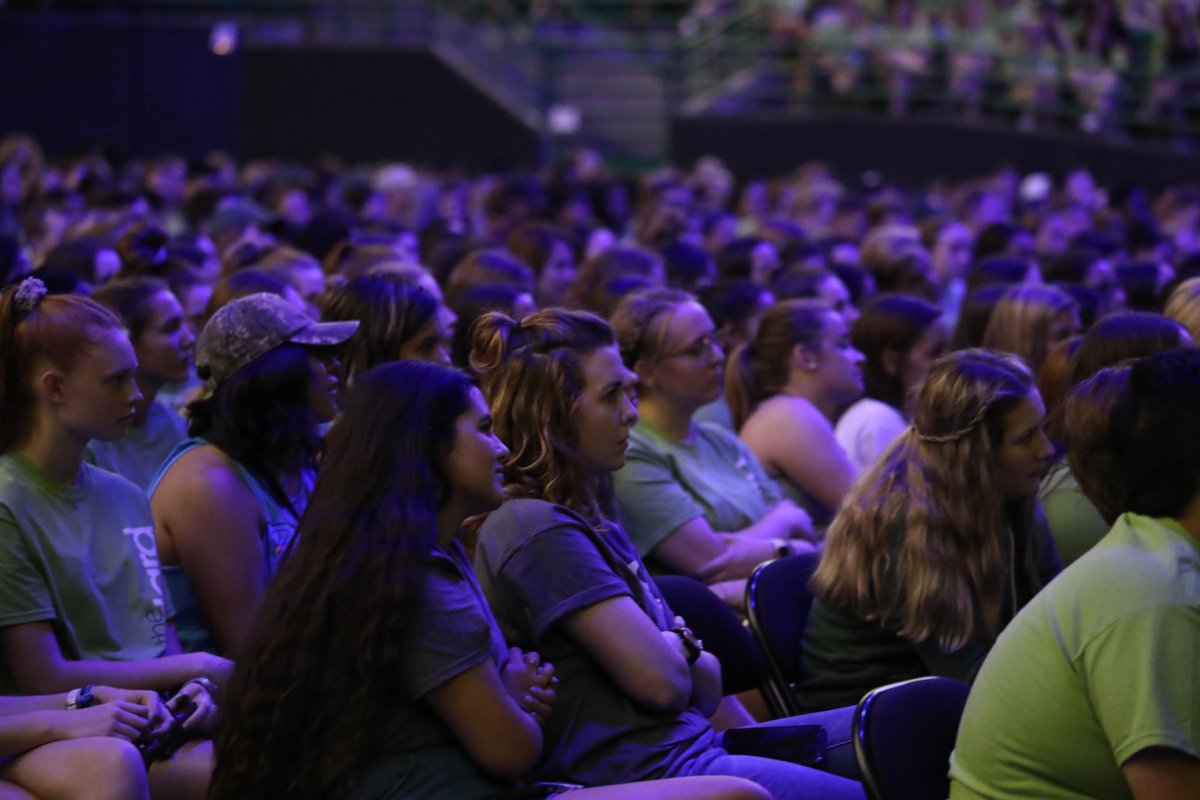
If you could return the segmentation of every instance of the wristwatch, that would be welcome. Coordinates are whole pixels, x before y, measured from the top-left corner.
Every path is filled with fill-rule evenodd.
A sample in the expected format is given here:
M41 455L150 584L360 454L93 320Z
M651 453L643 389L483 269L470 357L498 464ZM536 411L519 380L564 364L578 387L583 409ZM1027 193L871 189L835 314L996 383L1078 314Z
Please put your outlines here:
M671 629L672 632L679 636L687 653L687 663L690 665L695 663L704 651L703 642L695 636L694 632L689 628L685 626L679 626Z
M68 692L66 700L66 708L69 710L81 710L96 704L96 700L92 691L93 685L85 685L84 687L72 690Z

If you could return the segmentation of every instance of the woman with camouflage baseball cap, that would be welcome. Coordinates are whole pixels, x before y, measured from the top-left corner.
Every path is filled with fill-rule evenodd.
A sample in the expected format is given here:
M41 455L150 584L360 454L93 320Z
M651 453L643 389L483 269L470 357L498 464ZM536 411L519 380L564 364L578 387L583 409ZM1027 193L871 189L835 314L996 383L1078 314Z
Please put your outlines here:
M319 448L318 426L336 416L339 387L337 352L357 330L358 322L318 323L278 296L256 293L230 302L210 319L196 341L196 361L199 375L207 380L210 394L188 406L190 436L166 461L149 489L163 573L177 608L177 626L185 649L218 652L235 657L256 615L268 582L287 553L315 481L315 458Z

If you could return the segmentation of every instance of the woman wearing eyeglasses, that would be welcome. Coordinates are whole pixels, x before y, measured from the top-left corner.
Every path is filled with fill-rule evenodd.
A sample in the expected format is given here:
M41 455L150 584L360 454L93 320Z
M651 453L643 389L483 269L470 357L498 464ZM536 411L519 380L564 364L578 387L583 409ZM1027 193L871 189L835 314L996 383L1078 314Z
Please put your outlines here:
M638 374L639 420L631 431L625 466L614 475L617 511L639 553L666 570L691 576L707 583L727 604L739 609L744 603L744 583L758 563L812 547L810 515L785 498L746 446L724 428L692 419L699 408L715 400L721 391L724 353L714 339L716 326L694 296L677 290L652 290L625 298L614 313L612 323L625 365Z

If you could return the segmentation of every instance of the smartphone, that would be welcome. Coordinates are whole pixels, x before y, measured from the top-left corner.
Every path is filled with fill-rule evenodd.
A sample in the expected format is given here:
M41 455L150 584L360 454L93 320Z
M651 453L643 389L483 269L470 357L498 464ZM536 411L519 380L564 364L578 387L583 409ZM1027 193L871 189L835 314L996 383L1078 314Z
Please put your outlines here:
M827 744L827 735L824 726L807 724L745 727L729 729L723 733L722 745L729 754L758 756L805 765L816 765L822 761Z

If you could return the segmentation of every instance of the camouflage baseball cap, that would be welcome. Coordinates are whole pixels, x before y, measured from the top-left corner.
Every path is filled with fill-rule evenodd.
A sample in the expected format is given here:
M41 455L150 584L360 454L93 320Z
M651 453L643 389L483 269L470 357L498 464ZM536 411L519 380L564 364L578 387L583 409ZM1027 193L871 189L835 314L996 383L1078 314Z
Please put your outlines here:
M197 339L195 349L197 367L219 385L225 382L244 366L278 346L289 342L304 345L326 346L345 343L359 326L358 320L318 323L283 298L269 293L258 293L233 300L217 311L204 327Z

